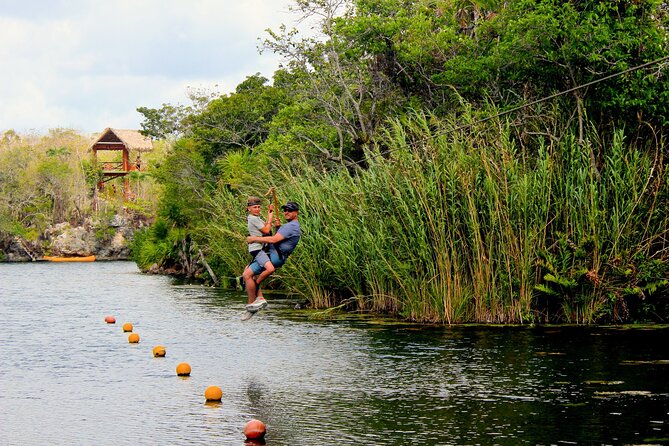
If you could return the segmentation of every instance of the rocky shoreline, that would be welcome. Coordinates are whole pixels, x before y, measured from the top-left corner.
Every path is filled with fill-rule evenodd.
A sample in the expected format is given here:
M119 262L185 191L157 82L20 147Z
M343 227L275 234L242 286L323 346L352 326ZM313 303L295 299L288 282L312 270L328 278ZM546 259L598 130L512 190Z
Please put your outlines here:
M32 239L16 236L0 238L0 263L17 262L31 262L46 261L45 256L58 257L84 257L95 256L95 261L131 260L131 245L136 232L149 227L153 219L137 214L126 213L114 215L110 218L95 219L90 217L79 223L64 222L51 225L37 237ZM165 275L203 282L202 277L206 269L214 284L218 281L201 254L190 253L188 266L170 263L164 265L154 264L141 271L150 274Z
M17 236L0 241L0 261L9 262L26 262L42 260L44 255L63 257L83 257L93 255L99 260L130 260L130 244L136 231L148 227L149 223L146 219L129 215L117 214L107 221L87 218L80 224L66 222L58 223L48 227L36 240L30 240Z

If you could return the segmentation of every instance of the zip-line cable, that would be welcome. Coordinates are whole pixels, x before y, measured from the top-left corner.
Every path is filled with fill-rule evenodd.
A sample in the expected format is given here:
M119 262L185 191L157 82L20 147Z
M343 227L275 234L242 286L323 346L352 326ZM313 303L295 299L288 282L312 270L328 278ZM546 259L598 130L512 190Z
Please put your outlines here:
M567 94L605 81L622 75L655 65L665 61L669 61L669 55L658 59L620 71L586 83L559 92L512 108L484 118L479 119L471 123L455 127L451 129L447 130L440 134L447 134L457 132L473 126L520 110ZM368 161L383 155L386 155L400 149L398 148L386 150L354 162L349 163L346 167L351 167Z
M622 75L631 72L654 65L669 59L669 55L664 57L633 67L627 69L620 72L611 74L599 79L594 80L548 96L530 102L482 119L472 124L468 124L467 126L480 123L501 116L506 115L530 106L573 92Z
M444 135L460 131L478 124L503 116L507 115L531 106L562 96L623 75L629 73L661 63L665 61L669 61L669 54L658 59L625 69L625 70L607 75L603 77L553 94L500 112L477 120L471 123L452 128L439 133L440 135ZM360 160L340 165L332 170L336 171L340 168L358 166L363 163L368 162L376 158L390 154L401 148L397 147L386 150L366 157Z

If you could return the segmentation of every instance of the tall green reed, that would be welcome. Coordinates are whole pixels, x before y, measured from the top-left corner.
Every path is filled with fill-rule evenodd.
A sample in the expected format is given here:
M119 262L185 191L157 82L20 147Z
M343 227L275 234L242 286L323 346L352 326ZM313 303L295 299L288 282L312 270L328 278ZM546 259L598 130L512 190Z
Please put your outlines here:
M534 184L516 158L509 134L494 146L486 145L486 128L475 139L463 134L448 137L432 132L442 124L426 116L417 114L402 121L394 122L386 135L385 144L393 150L388 158L377 152L368 153L369 167L352 176L343 171L323 176L303 165L299 179L292 175L292 183L307 205L302 217L307 246L297 251L299 271L294 271L310 291L319 288L318 296L328 295L326 305L352 297L358 309L394 313L413 320L454 323L470 321L513 322L529 320L531 312L533 243L545 219L543 215L530 228L524 211L509 214L509 204L527 202Z
M367 151L368 166L352 174L343 169L323 173L305 159L275 159L266 173L254 181L255 194L271 185L277 186L281 200L299 201L303 240L289 260L275 275L283 287L303 295L318 309L342 306L352 310L386 312L412 320L443 323L484 322L504 323L557 322L589 323L622 316L631 294L649 296L666 285L668 182L661 151L647 151L625 143L621 130L606 142L592 129L581 143L572 131L531 139L531 146L521 144L509 122L492 120L458 132L456 122L415 113L391 122L377 149ZM224 188L217 194L208 236L222 264L231 270L244 268L243 243L234 237L244 219L239 197L252 191L241 188L231 191ZM589 150L600 153L601 165L592 166Z
M545 250L541 252L541 264L544 271L543 282L536 287L543 295L561 301L561 312L555 316L545 315L547 319L556 318L576 323L591 323L601 319L624 320L630 298L626 288L638 281L637 273L646 274L638 269L645 260L654 258L663 264L666 272L667 254L653 247L655 241L664 239L667 229L666 198L661 212L657 209L658 201L666 191L666 184L662 184L663 162L660 151L625 143L622 130L615 131L608 142L602 142L592 129L586 144L598 143L602 161L596 168L592 165L584 144L579 144L572 135L555 144L551 157L553 176L552 185L554 200L557 205L549 223L549 240Z

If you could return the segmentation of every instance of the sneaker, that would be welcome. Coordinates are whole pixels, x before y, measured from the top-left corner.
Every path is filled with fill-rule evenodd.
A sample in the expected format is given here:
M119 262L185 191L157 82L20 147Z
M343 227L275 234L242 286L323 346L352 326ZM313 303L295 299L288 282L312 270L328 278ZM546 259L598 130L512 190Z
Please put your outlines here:
M259 311L264 308L268 305L266 300L263 298L259 297L251 304L246 305L246 310L250 312L255 312Z
M245 290L245 282L242 276L238 276L235 278L235 282L237 290L241 290L241 291Z

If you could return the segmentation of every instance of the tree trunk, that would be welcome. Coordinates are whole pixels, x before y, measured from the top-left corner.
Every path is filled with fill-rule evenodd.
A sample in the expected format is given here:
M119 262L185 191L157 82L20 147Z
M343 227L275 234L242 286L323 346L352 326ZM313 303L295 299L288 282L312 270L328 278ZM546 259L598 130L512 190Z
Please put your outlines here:
M219 282L216 275L214 273L206 261L205 257L201 249L198 249L199 254L200 258L201 261L204 266L212 279L214 286L218 286Z

